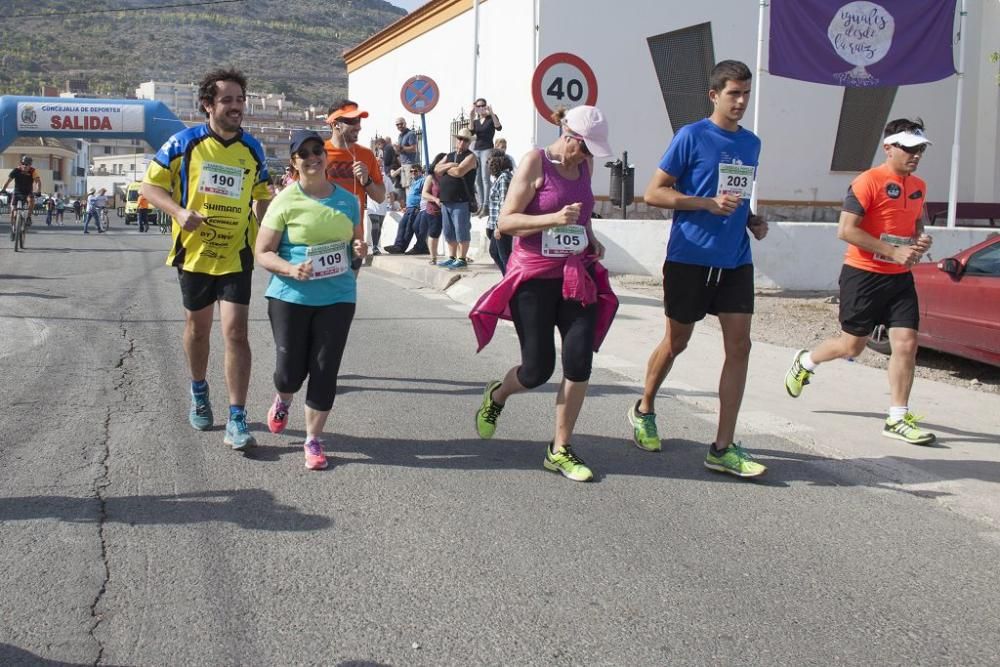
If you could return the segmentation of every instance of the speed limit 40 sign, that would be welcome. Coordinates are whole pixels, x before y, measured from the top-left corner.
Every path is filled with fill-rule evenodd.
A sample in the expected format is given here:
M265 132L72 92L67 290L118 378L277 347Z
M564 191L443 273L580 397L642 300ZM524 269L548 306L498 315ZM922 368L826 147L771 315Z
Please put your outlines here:
M596 78L590 66L578 56L568 53L554 53L542 60L536 68L532 80L532 94L536 108L541 116L552 123L551 116L558 106L569 108L584 104L592 106L596 104L598 91Z

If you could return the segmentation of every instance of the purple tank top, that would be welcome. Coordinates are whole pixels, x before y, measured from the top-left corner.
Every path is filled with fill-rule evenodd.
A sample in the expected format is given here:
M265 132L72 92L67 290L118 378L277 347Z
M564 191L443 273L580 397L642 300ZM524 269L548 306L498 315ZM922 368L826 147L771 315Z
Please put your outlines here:
M591 217L594 207L594 200L588 163L582 162L579 169L579 176L573 180L568 179L559 174L555 165L550 162L543 149L540 150L543 169L543 183L523 212L529 215L542 215L559 211L566 205L576 203L582 204L578 224L585 226L590 236ZM528 236L515 237L515 247L534 254L541 254L542 231Z

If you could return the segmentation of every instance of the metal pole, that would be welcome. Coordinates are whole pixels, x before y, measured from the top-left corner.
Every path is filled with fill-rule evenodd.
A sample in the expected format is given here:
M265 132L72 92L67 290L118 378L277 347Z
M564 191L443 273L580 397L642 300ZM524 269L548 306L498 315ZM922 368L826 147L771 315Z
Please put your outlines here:
M949 183L949 192L947 222L947 228L954 228L956 224L958 175L960 147L961 121L964 81L965 57L965 32L967 12L966 7L966 0L961 0L959 28L959 38L960 42L957 90L956 97L955 122Z
M472 101L478 98L478 67L479 45L479 11L480 4L479 0L474 0L473 4L474 10L473 52L472 67Z
M627 187L626 186L626 178L628 166L628 156L627 151L624 151L622 155L622 167L620 183L620 198L622 209L622 220L627 219L627 209L628 203L626 200Z
M769 4L767 0L760 0L759 5L758 35L757 40L756 63L756 76L753 85L753 108L754 110L752 130L754 134L759 136L759 126L760 108L759 104L761 83L763 70L762 65L762 60L764 40L764 22L765 9ZM757 179L755 176L755 181L752 190L750 205L750 211L756 211L757 207Z
M425 114L420 113L423 143L424 168L427 169L430 164L429 156L427 128Z

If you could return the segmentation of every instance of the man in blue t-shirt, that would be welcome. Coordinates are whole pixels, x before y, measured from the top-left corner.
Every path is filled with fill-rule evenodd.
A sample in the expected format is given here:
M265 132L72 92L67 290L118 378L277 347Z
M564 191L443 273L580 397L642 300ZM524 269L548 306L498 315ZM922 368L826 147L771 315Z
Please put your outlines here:
M704 461L707 468L741 477L757 477L767 469L752 459L734 440L736 421L744 390L750 350L750 328L754 299L754 276L748 231L761 240L767 233L767 222L751 213L749 205L761 144L758 137L738 124L749 105L752 75L745 63L729 60L718 63L711 73L709 96L714 109L710 117L682 128L676 133L644 195L649 205L675 210L663 269L666 333L648 360L643 396L627 411L636 445L647 451L660 451L661 445L655 421L654 400L675 359L686 347L696 324L709 313L718 316L723 335L725 358L719 389L720 407L718 430Z

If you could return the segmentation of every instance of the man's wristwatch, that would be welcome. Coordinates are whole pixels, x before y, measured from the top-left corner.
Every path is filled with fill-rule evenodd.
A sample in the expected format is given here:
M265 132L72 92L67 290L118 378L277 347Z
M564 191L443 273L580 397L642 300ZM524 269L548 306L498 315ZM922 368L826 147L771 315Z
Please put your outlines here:
M366 182L362 183L363 188L366 188L372 184L373 184L373 179L370 173L367 178Z

